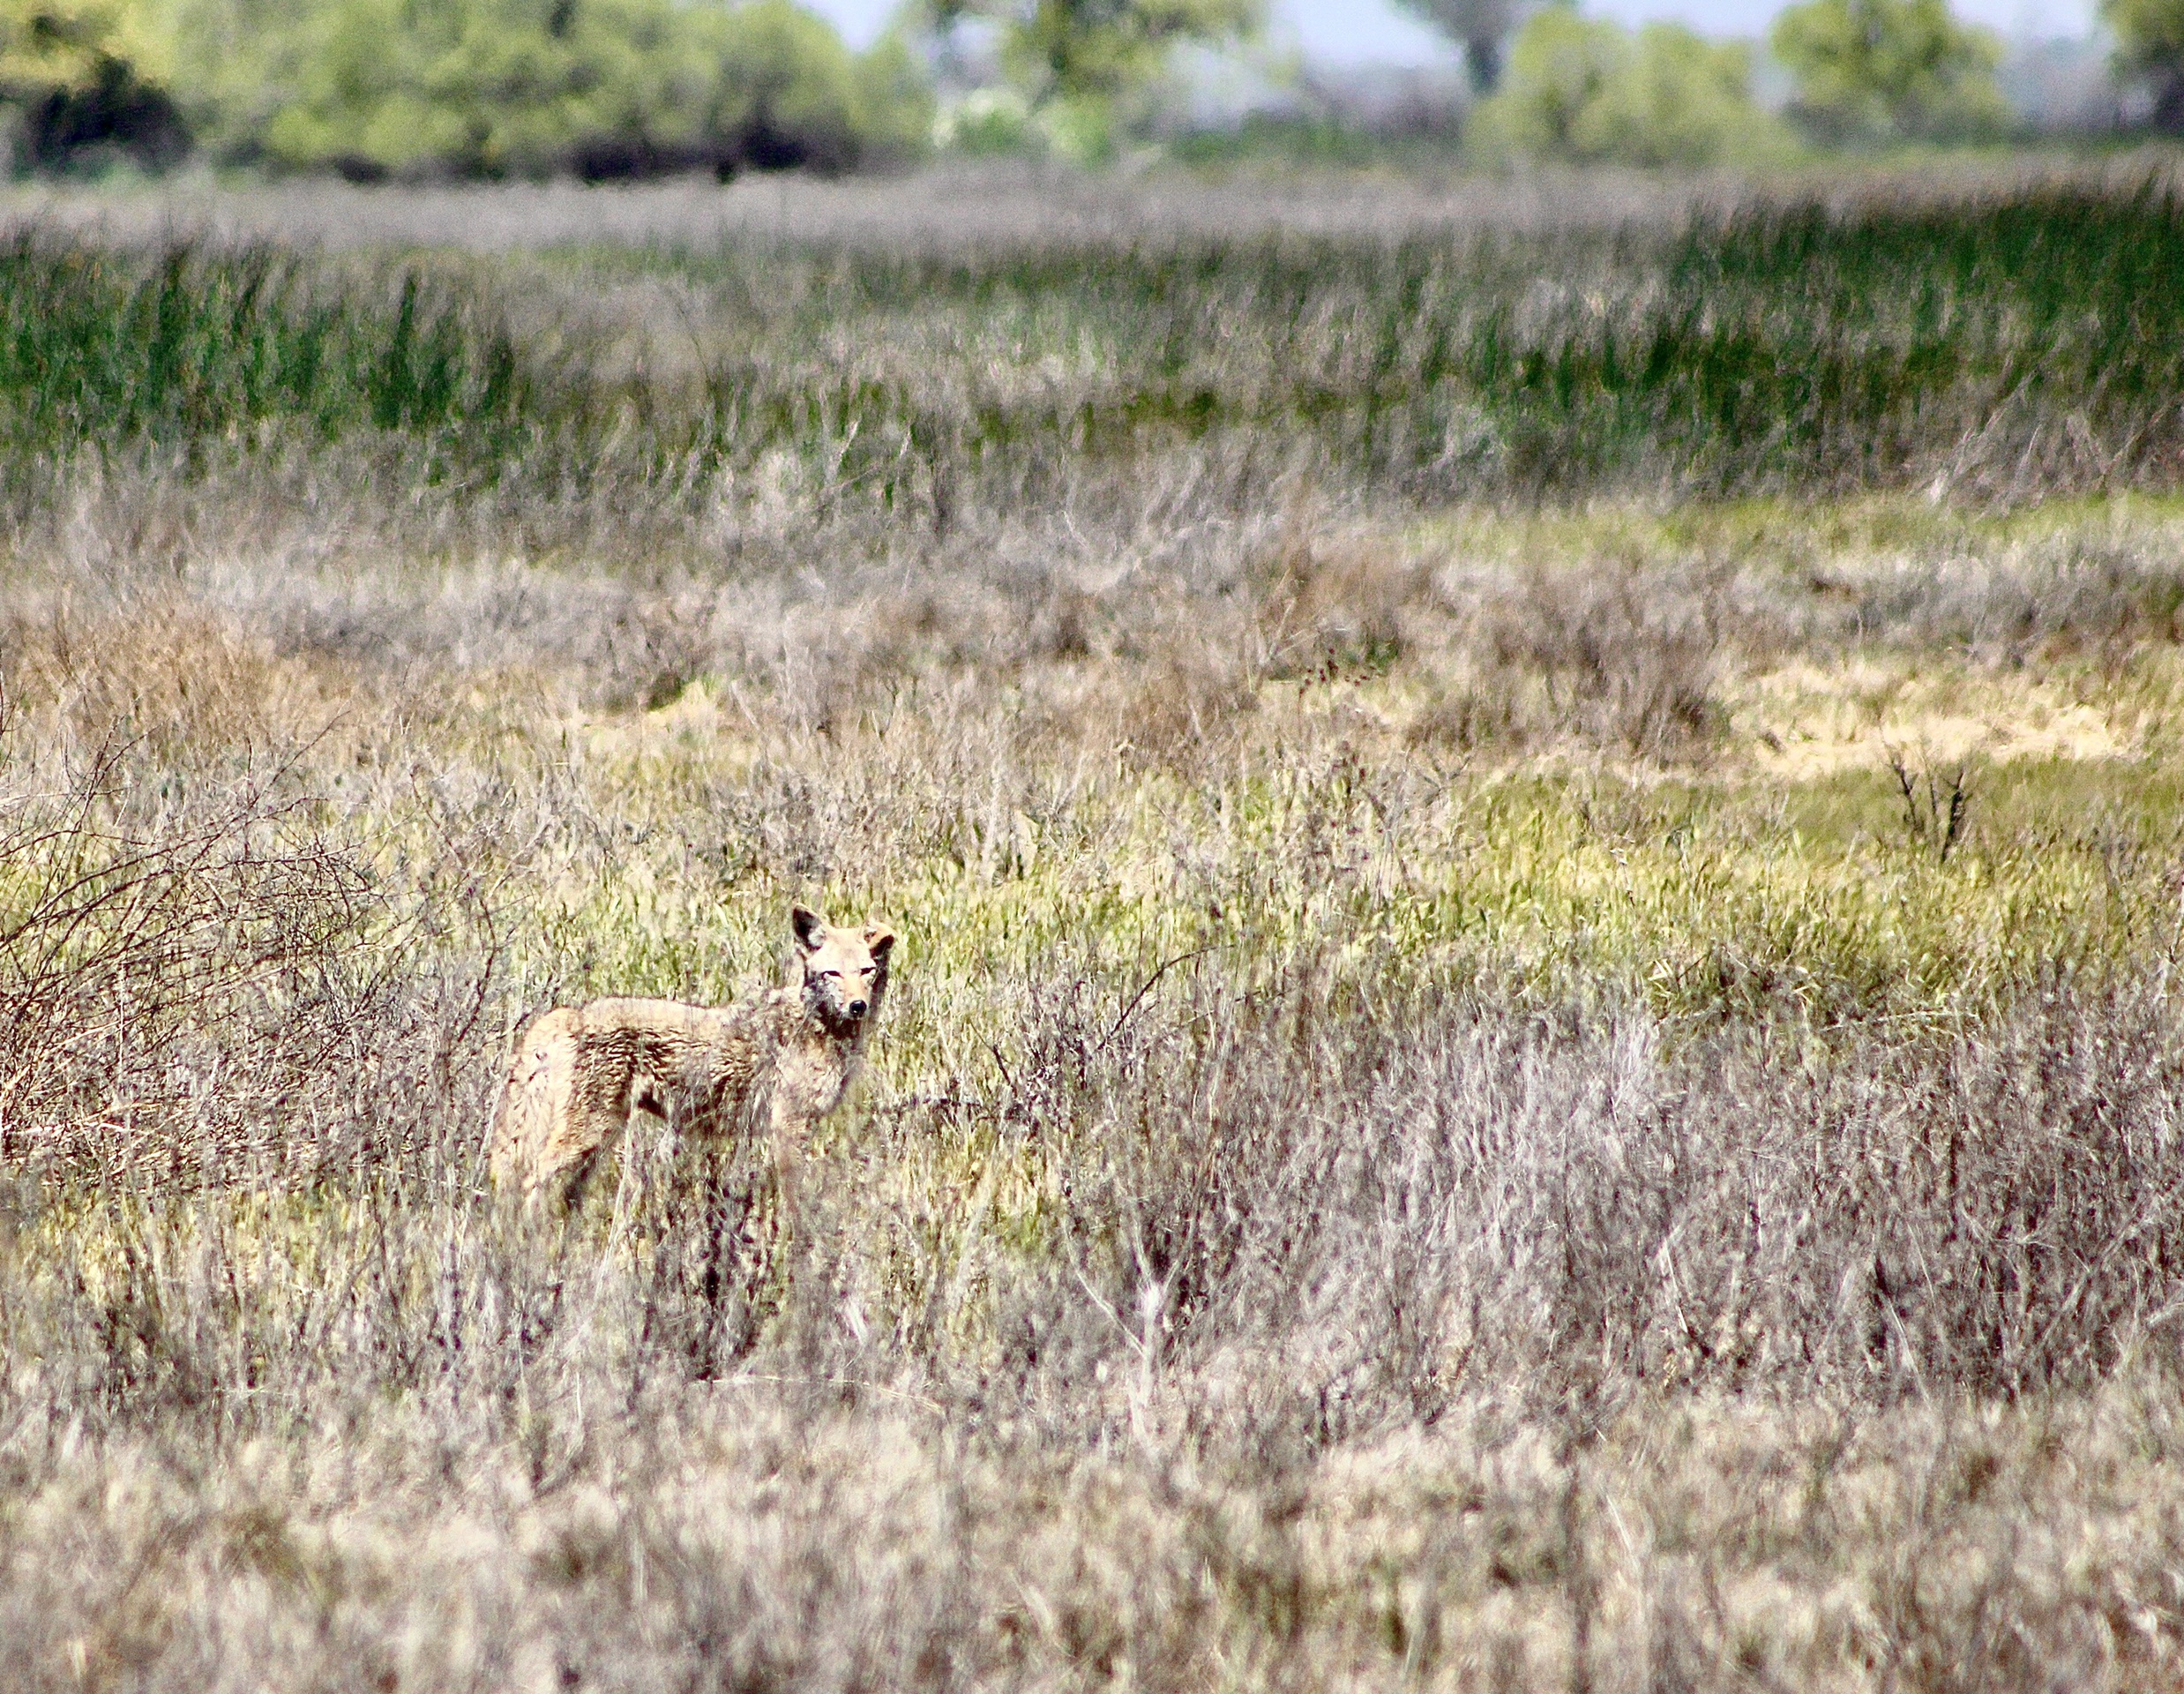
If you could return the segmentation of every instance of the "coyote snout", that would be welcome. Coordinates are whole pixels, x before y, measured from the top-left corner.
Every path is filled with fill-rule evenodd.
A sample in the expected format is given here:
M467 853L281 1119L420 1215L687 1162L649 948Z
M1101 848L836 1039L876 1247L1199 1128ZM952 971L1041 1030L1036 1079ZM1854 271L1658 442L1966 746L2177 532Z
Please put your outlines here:
M798 905L790 912L799 980L742 1005L716 1009L662 1000L603 999L542 1013L520 1030L492 1122L490 1165L497 1185L520 1188L527 1202L554 1189L564 1202L573 1199L604 1148L643 1112L666 1120L678 1135L767 1135L777 1163L789 1158L809 1128L837 1107L853 1078L886 992L894 934L884 926L838 927Z
M859 930L830 927L816 914L800 906L792 909L792 926L802 960L806 990L818 1016L832 1034L846 1039L856 1039L863 1024L875 1012L886 982L886 960L894 938L878 926Z

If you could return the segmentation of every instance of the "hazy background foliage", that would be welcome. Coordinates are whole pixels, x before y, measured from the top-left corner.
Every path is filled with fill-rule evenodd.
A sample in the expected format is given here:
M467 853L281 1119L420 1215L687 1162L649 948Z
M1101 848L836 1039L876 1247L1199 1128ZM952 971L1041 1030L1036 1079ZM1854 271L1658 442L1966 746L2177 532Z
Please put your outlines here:
M2102 15L2119 41L2120 64L2148 78L2152 85L2154 122L2171 133L2184 124L2184 8L2173 0L2103 0Z
M1612 21L1584 19L1571 8L1553 7L1537 13L1516 36L1497 91L1474 109L1466 139L1469 151L1483 164L1551 161L1688 169L1734 160L1749 167L1788 154L1790 137L1752 100L1750 49L1742 43L1712 43L1680 25L1654 22L1631 33Z
M214 163L339 173L358 178L575 175L596 180L702 169L727 176L742 169L803 166L826 173L915 158L926 146L931 104L924 75L896 36L854 55L826 21L786 0L681 6L652 0L453 0L422 6L340 0L273 6L258 0L40 0L0 15L0 87L9 97L23 162L87 169L122 157L148 168L173 164L192 144Z
M1765 41L1711 41L1675 22L1630 28L1570 4L1423 4L1411 7L1462 51L1465 67L1343 71L1278 52L1262 0L907 0L873 45L853 53L827 20L788 0L439 0L408 5L381 0L12 0L0 10L0 114L18 171L82 176L198 169L341 175L360 181L572 177L595 181L758 169L900 170L933 154L1049 161L1066 169L1141 170L1163 156L1214 169L1369 160L1412 170L1521 173L1606 162L1652 171L1725 166L1758 172L1825 154L2034 141L2077 146L2175 126L2165 0L2109 6L2115 43L2016 41L1958 21L1944 0L1803 0L1781 11Z
M1797 81L1792 113L1816 133L1833 140L1945 139L1997 135L2008 123L2008 109L1994 79L2001 46L1991 32L1963 26L1951 16L1945 0L1809 0L1782 11L1772 28L1772 49Z

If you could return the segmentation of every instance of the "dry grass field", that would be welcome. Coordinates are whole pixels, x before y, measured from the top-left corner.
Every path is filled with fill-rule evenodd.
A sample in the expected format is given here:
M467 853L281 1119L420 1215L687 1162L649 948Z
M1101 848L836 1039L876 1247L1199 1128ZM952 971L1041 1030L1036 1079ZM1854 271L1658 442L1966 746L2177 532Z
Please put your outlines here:
M377 236L345 247L300 194L56 210L0 259L0 1685L27 1690L2145 1689L2184 1683L2184 219L2157 189L2008 176L1944 185L1908 208L1742 187L1588 184L1421 222L1404 184L1305 184L1294 226L1251 189L1154 184L1158 217L987 205L958 182L520 197L367 197ZM806 1151L793 1216L760 1158L634 1139L565 1223L533 1226L492 1200L482 1138L506 1039L527 1009L610 992L728 1001L780 971L793 899L886 920L902 939L871 1071Z

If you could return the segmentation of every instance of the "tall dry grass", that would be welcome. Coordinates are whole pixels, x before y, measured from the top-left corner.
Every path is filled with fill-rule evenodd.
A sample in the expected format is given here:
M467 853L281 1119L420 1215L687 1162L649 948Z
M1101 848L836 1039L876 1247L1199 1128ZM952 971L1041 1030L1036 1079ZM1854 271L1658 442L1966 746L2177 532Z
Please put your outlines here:
M1143 438L1103 468L1069 444L933 449L962 472L953 516L878 502L822 414L789 420L836 462L728 453L717 480L543 475L570 440L625 451L580 391L643 337L557 354L435 270L408 297L453 375L392 426L370 422L404 296L399 273L285 270L266 259L236 341L182 330L141 429L22 461L0 640L0 1683L41 1688L2141 1687L2176 1679L2178 1147L2175 517L2160 497L2011 511L1902 498L1425 506L1415 485L1333 479L1341 427L1275 477L1262 438ZM725 1001L774 971L792 897L894 921L904 963L859 1101L812 1140L784 1226L760 1162L635 1136L573 1218L535 1228L494 1203L481 1143L505 1038L527 1009L607 991ZM861 340L871 291L948 275L885 252L860 272L813 257L793 297L837 339L791 344L748 390L778 394L918 349L924 405L997 343ZM332 443L295 433L288 356L330 301L358 356L304 383ZM159 316L163 274L121 256L76 297ZM1944 853L1889 768L1965 777ZM470 430L504 330L540 394ZM680 272L732 303L759 273L734 252ZM1236 280L1167 272L1176 328ZM1093 299L1016 274L1007 312ZM1069 338L1033 322L1013 383ZM1106 255L1109 280L1154 275L1144 249Z
M1731 775L1736 678L1785 652L1930 650L1935 627L2019 627L2034 582L2051 656L2140 634L2085 672L2143 687L2171 638L2158 615L2164 553L2118 544L2096 602L2067 569L2077 536L1995 552L1993 613L1969 614L1956 550L1885 572L1887 618L1845 618L1837 581L1602 562L1495 581L1491 547L1443 558L1291 523L1226 573L1151 596L1023 577L863 581L643 584L501 570L272 573L213 548L158 579L50 566L10 621L5 1497L9 1675L24 1686L1155 1684L1975 1685L2165 1675L2171 1625L2165 1461L2179 1222L2167 812L2059 843L2030 776L1991 773L1963 858L1937 865L1897 835L1882 768L1844 851L1910 879L1978 941L1930 1002L1908 1001L1849 899L1791 885L1662 985L1656 940L1545 966L1535 928L1562 896L1521 868L1526 836L1574 814L1627 859L1619 901L1642 909L1694 852L1727 878L1783 829ZM788 893L896 918L909 961L864 1104L811 1148L797 1228L767 1233L763 1172L639 1139L565 1232L528 1233L491 1204L480 1147L500 1038L522 1007L597 987L721 996L771 956ZM2114 909L2076 952L1991 927L1982 889L2031 875L2017 855L2100 866ZM1453 748L1401 716L1496 679L1531 688L1514 729ZM1708 708L1664 741L1575 679L1644 677L1686 677ZM673 684L611 631L681 629ZM1714 834L1662 776L1731 809ZM1504 923L1487 906L1500 858L1519 876Z

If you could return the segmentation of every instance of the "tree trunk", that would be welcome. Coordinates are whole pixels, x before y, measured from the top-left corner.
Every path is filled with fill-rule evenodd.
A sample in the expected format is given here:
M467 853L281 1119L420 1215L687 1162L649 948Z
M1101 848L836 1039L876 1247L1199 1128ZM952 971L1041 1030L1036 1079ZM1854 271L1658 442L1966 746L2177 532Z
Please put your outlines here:
M2165 67L2157 74L2156 98L2150 122L2156 130L2166 135L2184 134L2184 66Z
M1478 35L1466 39L1464 51L1471 83L1476 93L1483 96L1492 94L1498 86L1502 69L1502 48L1499 35Z

